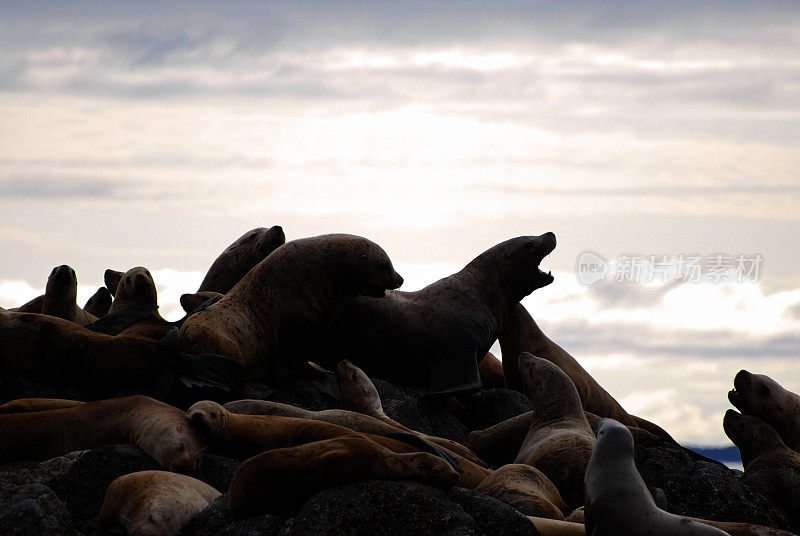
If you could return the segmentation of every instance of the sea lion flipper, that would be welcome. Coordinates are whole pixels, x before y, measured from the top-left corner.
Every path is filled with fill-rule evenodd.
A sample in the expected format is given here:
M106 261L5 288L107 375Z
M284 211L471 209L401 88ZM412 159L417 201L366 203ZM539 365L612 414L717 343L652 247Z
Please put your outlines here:
M176 369L175 376L186 388L207 388L223 390L227 392L236 390L244 384L244 368L242 364L228 357L212 354L200 354L196 355L181 353L176 361Z
M444 449L420 436L413 433L398 431L384 434L385 437L398 440L418 448L425 452L432 454L441 458L449 464L453 469L459 473L463 473L463 469L460 465L456 457Z

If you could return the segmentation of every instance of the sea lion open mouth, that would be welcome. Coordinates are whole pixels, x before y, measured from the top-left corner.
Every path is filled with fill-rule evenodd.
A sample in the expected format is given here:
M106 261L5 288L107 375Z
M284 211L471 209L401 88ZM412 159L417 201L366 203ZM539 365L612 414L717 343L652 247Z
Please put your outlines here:
M734 388L728 392L728 399L732 405L741 411L746 411L746 399L744 391L748 390L746 384L750 378L750 373L742 369L734 378Z
M554 281L551 271L545 272L539 267L541 263L555 248L557 243L554 233L548 232L541 236L542 243L541 248L542 254L536 263L536 267L537 273L535 279L535 289L541 288L548 285Z

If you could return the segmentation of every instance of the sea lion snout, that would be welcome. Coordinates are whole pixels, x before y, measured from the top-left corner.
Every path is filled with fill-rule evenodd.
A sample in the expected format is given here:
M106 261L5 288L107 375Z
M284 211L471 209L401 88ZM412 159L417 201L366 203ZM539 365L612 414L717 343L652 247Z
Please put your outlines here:
M392 290L401 287L404 281L403 277L399 275L396 271L393 271L392 280L390 284L387 288Z
M731 404L743 411L746 411L747 397L750 390L752 379L752 374L745 370L740 370L736 375L734 379L734 389L728 392L728 398Z

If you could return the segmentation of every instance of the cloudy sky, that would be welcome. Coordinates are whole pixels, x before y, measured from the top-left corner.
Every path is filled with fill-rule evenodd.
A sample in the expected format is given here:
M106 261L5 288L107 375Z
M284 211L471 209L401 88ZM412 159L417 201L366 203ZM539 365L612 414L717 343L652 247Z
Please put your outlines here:
M0 3L0 299L0 306L15 306L39 294L52 267L66 262L77 270L83 300L101 283L103 269L146 265L156 274L164 314L175 318L179 293L195 290L209 264L226 245L252 227L282 224L289 239L332 232L351 232L372 238L387 250L412 290L457 270L485 248L513 236L555 231L560 245L545 263L557 280L524 302L550 335L578 358L628 409L661 424L683 442L724 445L721 421L733 375L741 368L769 374L789 388L800 390L796 361L800 355L800 175L800 6L794 2L591 3L513 2L308 2L25 2ZM580 254L589 250L607 261L632 256L761 257L756 281L619 282L614 262L605 279L587 287L575 278Z

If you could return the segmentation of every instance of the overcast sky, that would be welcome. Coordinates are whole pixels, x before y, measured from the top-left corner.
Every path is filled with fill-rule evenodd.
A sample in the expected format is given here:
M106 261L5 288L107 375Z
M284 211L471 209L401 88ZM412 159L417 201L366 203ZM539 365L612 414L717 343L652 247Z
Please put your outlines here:
M545 263L557 280L525 302L537 320L631 410L662 424L681 441L723 444L721 421L733 375L741 368L767 373L788 387L800 390L796 361L800 352L800 247L800 6L795 2L594 2L590 3L446 2L266 2L4 2L0 9L0 306L15 306L40 292L52 267L66 262L77 270L83 300L102 282L103 269L147 265L157 277L164 314L176 316L179 293L195 290L209 264L226 245L252 227L282 224L289 239L331 232L352 232L381 243L414 289L456 270L484 249L513 236L555 231L560 245ZM757 282L618 283L612 276L587 288L575 276L578 256L587 249L610 261L624 255L762 256Z

